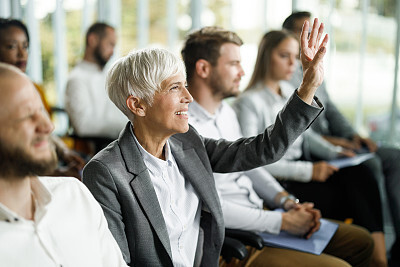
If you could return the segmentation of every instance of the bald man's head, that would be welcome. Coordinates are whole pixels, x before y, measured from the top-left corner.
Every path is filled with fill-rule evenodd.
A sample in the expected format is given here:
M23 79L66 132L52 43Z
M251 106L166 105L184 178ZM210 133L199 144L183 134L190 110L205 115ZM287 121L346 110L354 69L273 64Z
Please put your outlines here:
M48 173L56 167L57 161L53 145L49 138L53 128L52 124L36 89L27 76L18 69L9 65L0 63L0 126L0 162L0 178L23 177L34 175L41 175Z

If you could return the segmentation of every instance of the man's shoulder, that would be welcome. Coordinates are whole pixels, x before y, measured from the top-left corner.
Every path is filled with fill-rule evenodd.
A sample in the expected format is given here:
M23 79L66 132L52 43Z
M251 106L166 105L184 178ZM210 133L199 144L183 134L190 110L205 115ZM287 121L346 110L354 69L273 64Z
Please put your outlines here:
M79 79L84 79L84 80L94 78L90 75L98 74L102 74L102 72L96 69L96 66L93 66L91 65L92 63L81 61L80 61L73 67L69 74L68 79L68 80Z
M79 192L83 191L84 186L77 178L73 177L60 177L46 176L45 176L38 177L39 180L46 189L53 194L54 194L60 191L60 192L65 192L60 194L68 194L68 192Z

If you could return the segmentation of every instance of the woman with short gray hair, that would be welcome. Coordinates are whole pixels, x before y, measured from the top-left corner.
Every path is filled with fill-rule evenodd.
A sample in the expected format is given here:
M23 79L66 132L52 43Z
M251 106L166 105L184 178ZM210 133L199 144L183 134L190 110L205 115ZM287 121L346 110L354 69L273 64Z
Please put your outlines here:
M284 154L287 147L306 129L322 110L321 106L313 100L314 93L322 81L323 73L322 59L325 53L326 38L319 44L323 27L315 23L309 41L305 33L302 43L303 56L307 61L304 65L307 81L292 95L287 105L277 117L275 125L266 129L264 133L252 138L242 139L232 142L202 138L188 123L188 106L193 100L186 87L186 76L183 62L175 55L163 49L146 49L133 52L116 62L109 74L107 87L110 98L130 120L118 139L96 155L86 166L83 173L83 181L100 203L107 219L110 229L121 248L125 260L128 264L138 266L217 266L224 236L224 226L221 208L215 186L213 172L233 172L247 170L277 161ZM319 221L312 221L310 231L316 231L319 227ZM309 27L307 23L303 31L307 33Z

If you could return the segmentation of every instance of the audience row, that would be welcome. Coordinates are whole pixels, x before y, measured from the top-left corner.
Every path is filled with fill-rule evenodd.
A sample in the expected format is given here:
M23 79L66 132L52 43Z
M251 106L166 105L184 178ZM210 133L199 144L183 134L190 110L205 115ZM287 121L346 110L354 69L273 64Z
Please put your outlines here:
M182 59L167 50L149 48L132 52L116 61L108 72L104 68L113 53L116 37L114 28L104 23L94 23L87 32L84 58L71 72L66 89L65 106L76 136L96 140L96 153L86 165L82 158L51 133L53 128L48 115L51 111L40 90L24 73L28 58L29 34L24 24L18 20L0 19L0 63L1 124L0 141L0 234L4 238L0 250L0 259L9 265L70 266L218 266L225 227L274 234L284 231L300 238L310 238L320 227L321 215L339 226L321 255L316 255L291 249L266 246L260 251L250 250L245 260L234 262L235 266L387 266L379 183L385 185L397 236L400 232L400 197L397 193L400 185L400 169L395 163L400 156L400 151L393 148L378 147L369 139L360 137L348 124L329 98L323 80L323 61L329 36L323 34L324 25L315 19L311 26L311 13L299 12L291 15L283 24L285 30L266 33L260 44L253 74L245 92L240 94L240 80L245 73L241 65L240 47L244 43L236 33L217 27L205 27L188 35L182 49ZM373 154L371 159L359 165L341 169L332 166L326 161L334 158L355 156L363 144ZM390 255L392 261L398 260L398 243L397 238ZM226 97L237 97L232 106L225 102ZM56 177L71 175L82 178L83 184L76 179ZM25 257L18 257L21 250L30 252ZM340 222L350 217L354 224Z

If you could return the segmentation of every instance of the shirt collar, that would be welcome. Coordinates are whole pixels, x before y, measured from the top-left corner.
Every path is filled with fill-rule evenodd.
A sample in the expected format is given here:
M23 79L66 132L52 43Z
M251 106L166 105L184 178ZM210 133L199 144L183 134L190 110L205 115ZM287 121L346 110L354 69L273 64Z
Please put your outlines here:
M50 203L52 198L51 194L47 188L43 184L38 177L29 178L31 185L31 192L34 198L35 204L35 210L34 219L37 223L43 217L46 211L46 206ZM0 204L0 221L6 221L12 223L16 223L21 220L25 219L1 203Z
M216 120L221 112L222 108L223 108L224 102L221 102L221 104L217 109L215 113L216 114L212 114L202 107L199 103L194 100L194 101L189 104L189 110L190 110L189 114L194 113L192 114L196 114L196 119L200 120L198 121L203 121Z

